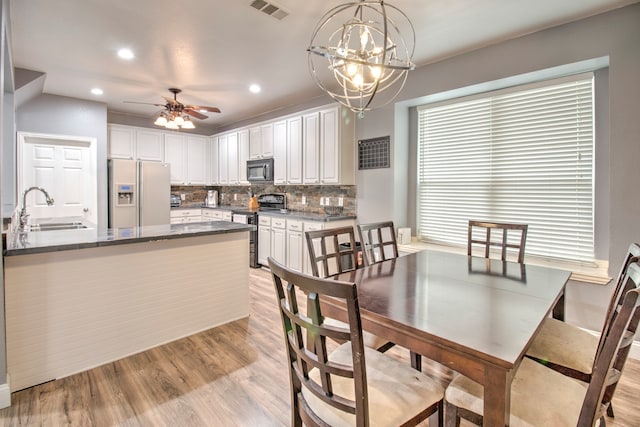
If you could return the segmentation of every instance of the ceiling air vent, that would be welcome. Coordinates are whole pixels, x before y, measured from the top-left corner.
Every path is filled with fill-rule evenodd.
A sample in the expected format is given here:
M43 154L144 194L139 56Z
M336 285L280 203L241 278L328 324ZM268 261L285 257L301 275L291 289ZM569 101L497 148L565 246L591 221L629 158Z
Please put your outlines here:
M262 0L254 0L251 4L252 7L262 12L279 20L281 20L286 17L289 13L285 11L279 6L275 5L273 2L269 2Z

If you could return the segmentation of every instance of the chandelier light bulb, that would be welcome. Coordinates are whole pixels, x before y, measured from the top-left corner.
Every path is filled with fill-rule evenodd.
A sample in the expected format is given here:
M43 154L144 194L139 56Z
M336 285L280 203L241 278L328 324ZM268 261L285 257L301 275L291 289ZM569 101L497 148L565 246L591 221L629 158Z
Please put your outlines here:
M158 116L158 117L154 123L156 125L160 126L164 126L167 124L167 120L165 116L163 115Z
M182 126L183 129L194 129L195 127L193 123L189 117L187 115L184 119L184 123Z
M179 115L177 115L174 120L175 124L179 126L181 126L183 125L185 121L183 117Z
M357 74L359 70L359 66L357 64L353 63L349 63L347 66L347 74L352 77L353 77Z

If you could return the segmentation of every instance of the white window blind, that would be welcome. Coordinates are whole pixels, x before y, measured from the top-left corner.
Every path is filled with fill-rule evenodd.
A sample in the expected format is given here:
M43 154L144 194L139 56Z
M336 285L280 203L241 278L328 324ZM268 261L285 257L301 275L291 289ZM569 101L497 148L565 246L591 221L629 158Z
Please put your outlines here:
M424 106L419 109L418 232L422 241L466 246L468 219L500 222L525 223L529 225L525 254L580 261L594 261L593 180L593 75L558 83L434 107Z

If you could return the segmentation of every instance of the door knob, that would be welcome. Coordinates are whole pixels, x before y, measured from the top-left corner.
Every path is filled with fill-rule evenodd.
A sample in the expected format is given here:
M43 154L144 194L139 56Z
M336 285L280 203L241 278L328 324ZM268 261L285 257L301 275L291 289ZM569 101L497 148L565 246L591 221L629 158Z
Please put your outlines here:
M85 213L86 213L90 210L88 208L84 208L83 211Z

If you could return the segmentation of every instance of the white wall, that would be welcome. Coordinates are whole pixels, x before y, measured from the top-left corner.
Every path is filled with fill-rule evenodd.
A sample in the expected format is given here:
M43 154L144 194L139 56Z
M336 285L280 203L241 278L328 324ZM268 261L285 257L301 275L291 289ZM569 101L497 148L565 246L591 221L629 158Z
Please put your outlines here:
M107 225L107 113L106 104L66 97L43 94L26 103L17 110L17 131L60 135L89 137L97 139L97 167L98 189L97 193L98 203L98 226L105 229Z

